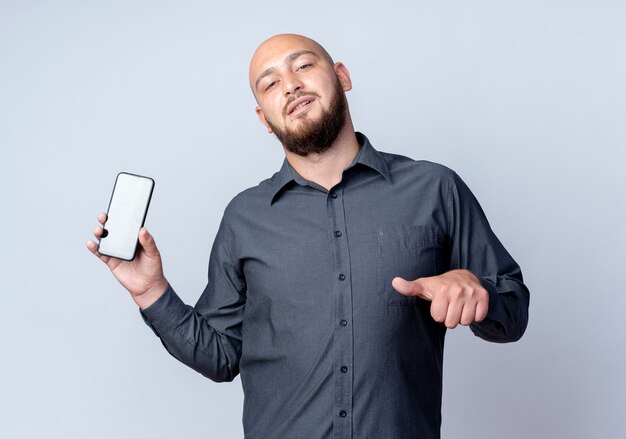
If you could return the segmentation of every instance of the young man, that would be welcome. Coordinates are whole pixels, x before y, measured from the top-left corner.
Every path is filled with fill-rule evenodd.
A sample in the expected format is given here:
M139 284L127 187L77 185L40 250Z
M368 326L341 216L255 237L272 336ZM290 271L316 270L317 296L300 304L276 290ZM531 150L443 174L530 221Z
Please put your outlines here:
M478 202L457 174L444 166L377 151L363 134L354 131L345 94L351 88L350 73L342 63L335 63L319 44L301 35L277 35L259 46L251 61L249 75L259 120L282 142L286 158L279 173L236 196L227 206L210 255L208 285L194 308L183 303L163 275L160 256L152 236L143 228L139 236L141 246L134 261L126 262L98 255L96 242L88 241L88 248L108 265L117 279L128 289L148 324L173 356L214 381L230 381L240 372L245 396L243 421L246 438L438 438L440 434L443 345L446 329L468 324L475 334L489 341L506 342L518 340L526 329L529 295L519 267L495 236ZM99 226L93 231L98 240L104 231ZM97 218L104 224L105 213Z

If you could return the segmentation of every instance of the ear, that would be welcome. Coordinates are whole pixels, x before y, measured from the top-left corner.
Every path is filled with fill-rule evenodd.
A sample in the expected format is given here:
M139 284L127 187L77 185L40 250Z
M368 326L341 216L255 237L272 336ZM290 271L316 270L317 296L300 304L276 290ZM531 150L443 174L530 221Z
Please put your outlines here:
M334 64L333 68L344 91L348 91L352 89L352 83L350 78L350 74L348 70L344 64L340 62Z
M269 125L261 108L257 105L255 109L257 115L260 121L267 129L269 133L273 132Z

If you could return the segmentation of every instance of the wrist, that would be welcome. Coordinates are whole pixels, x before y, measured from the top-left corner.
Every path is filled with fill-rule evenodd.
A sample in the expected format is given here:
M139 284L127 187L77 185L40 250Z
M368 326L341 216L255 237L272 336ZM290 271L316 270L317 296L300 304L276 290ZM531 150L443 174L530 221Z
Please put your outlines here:
M164 276L163 278L150 287L148 290L141 294L133 297L133 299L138 306L143 310L147 308L158 300L165 292L168 286L168 281Z

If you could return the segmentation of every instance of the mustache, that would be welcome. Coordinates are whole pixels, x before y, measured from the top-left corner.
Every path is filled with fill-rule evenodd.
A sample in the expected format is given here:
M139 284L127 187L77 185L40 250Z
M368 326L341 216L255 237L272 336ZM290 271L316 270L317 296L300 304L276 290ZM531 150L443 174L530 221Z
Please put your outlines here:
M284 107L283 112L283 116L286 116L288 111L289 106L296 100L302 97L308 96L309 97L313 97L318 99L322 97L319 94L315 93L302 92L298 92L298 94L291 96L288 100Z

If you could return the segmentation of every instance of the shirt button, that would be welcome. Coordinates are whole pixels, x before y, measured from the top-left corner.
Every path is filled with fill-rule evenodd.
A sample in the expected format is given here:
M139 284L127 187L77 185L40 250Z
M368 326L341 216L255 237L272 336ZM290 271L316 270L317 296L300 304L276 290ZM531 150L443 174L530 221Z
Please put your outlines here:
M344 275L343 273L339 275L338 278L340 281L344 281L346 278L345 273Z
M348 322L344 319L343 318L340 322L341 327L342 326L346 326Z
M342 236L342 232L340 231L335 231L334 233L335 237L340 237Z
M333 191L330 195L331 198L335 199L337 198L337 194L334 192Z
M341 370L342 373L346 373L348 370L349 369L345 366L342 366L340 370Z
M343 410L339 412L339 414L341 417L345 417L347 416L347 412L344 410Z

